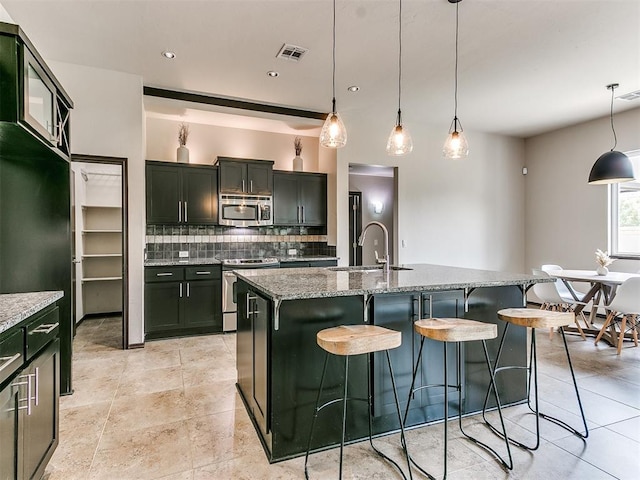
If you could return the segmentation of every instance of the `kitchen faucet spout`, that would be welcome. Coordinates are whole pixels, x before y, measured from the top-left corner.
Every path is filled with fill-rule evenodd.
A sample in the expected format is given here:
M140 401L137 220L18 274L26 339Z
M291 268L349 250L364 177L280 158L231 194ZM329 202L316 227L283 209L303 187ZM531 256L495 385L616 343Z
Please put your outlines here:
M383 265L383 272L388 274L390 265L389 254L389 234L388 230L384 224L378 221L371 221L364 227L360 236L358 240L358 245L363 246L367 230L371 227L375 225L381 228L383 232L384 236L384 255L382 259L378 258L376 253L376 262Z

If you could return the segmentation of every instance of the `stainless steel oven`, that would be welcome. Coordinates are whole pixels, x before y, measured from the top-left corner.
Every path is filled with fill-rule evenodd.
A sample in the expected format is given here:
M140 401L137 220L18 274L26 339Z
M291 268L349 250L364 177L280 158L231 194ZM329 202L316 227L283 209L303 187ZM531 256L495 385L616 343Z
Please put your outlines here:
M240 227L259 226L266 226L273 225L272 206L272 196L226 195L220 194L219 199L219 217L218 221L220 225L236 226Z
M223 309L223 332L234 331L237 329L237 309L235 285L236 283L236 277L234 270L244 269L265 268L279 268L279 262L277 258L259 258L255 259L233 259L223 260L223 289L222 293Z

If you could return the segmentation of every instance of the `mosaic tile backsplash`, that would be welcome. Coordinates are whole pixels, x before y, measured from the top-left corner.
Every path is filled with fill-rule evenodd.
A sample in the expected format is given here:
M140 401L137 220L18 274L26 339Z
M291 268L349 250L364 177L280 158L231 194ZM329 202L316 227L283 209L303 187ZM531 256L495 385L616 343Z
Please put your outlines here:
M146 232L146 258L152 260L158 259L171 260L179 259L179 251L189 251L189 258L194 259L216 258L220 259L231 258L286 257L290 249L297 249L297 256L336 255L336 247L327 245L326 229L319 227L265 227L243 228L220 226L184 226L148 225Z

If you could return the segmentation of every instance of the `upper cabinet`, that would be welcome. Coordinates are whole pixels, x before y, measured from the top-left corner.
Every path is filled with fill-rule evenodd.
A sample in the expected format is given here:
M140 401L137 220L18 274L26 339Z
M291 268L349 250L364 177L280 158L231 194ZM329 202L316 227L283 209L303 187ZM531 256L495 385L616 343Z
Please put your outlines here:
M0 121L19 124L48 145L67 158L70 154L69 117L74 104L19 26L0 22Z
M260 195L271 196L273 193L273 161L263 160L256 160L238 159L226 157L217 157L217 164L219 167L219 194L237 194Z
M278 172L274 174L274 195L273 199L274 225L326 226L327 221L327 174Z
M218 195L217 191L218 175L217 168L209 166L200 166L148 161L146 165L146 216L147 224L174 224L209 225L217 223L218 205Z

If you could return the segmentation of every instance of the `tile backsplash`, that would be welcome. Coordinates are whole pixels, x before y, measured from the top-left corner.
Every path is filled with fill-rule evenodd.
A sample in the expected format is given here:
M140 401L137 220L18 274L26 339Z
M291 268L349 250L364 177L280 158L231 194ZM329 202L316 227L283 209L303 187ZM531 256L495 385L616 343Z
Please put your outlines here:
M287 256L290 249L296 249L298 256L336 255L336 247L327 245L326 229L321 227L265 227L243 228L220 226L188 226L148 225L146 231L146 258L171 260L178 259L180 251L189 251L189 258L196 259L219 258L252 258L274 256L282 257Z

